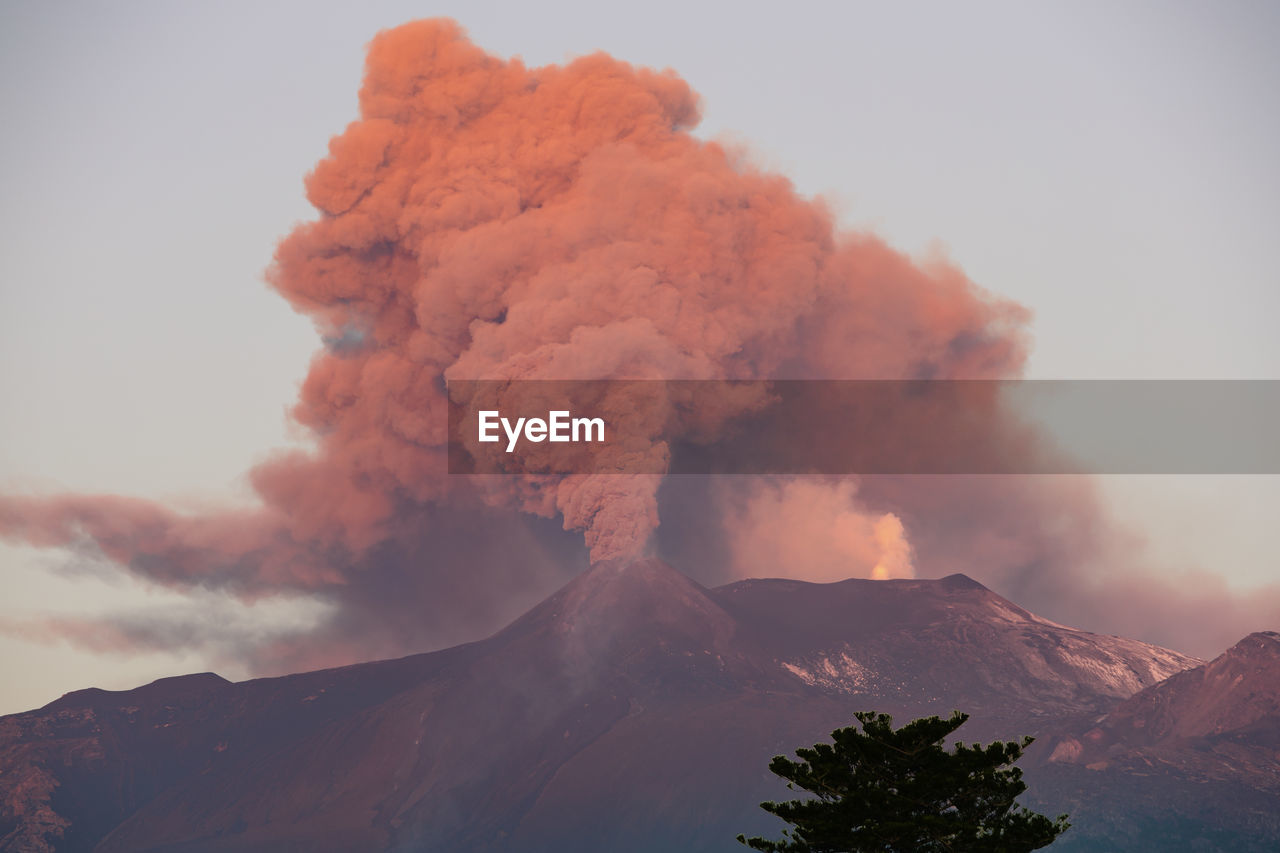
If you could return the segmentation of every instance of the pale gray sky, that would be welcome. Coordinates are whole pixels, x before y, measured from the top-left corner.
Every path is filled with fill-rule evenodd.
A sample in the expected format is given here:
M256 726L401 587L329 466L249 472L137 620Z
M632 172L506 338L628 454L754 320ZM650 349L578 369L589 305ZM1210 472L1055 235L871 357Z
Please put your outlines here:
M199 504L247 499L242 473L269 451L294 440L283 418L318 338L260 279L278 237L311 214L300 180L354 113L364 45L377 30L417 17L454 16L486 50L538 65L601 49L630 62L676 69L705 98L702 133L748 145L763 164L792 176L801 191L830 198L849 227L872 228L911 253L944 251L978 283L1033 308L1035 341L1029 376L1074 378L1280 378L1280 166L1280 113L1273 106L1280 75L1280 7L1273 3L689 3L79 3L5 2L0 9L0 162L4 163L0 242L0 490L113 492ZM1280 519L1277 478L1213 478L1112 478L1108 493L1162 561L1223 572L1240 588L1280 579L1271 533ZM191 607L188 598L151 589L56 554L4 547L1 619L54 611ZM87 684L116 688L210 664L197 652L124 659L0 638L0 713L30 707ZM235 624L309 615L269 601L255 609L211 599L197 605Z

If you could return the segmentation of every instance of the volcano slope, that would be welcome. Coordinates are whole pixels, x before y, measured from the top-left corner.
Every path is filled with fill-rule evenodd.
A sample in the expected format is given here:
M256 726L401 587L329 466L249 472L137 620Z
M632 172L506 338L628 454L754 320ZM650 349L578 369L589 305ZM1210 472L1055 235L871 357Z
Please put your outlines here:
M1079 817L1080 830L1059 844L1062 850L1108 850L1123 845L1146 849L1276 850L1280 836L1280 632L1253 633L1211 662L1179 673L1132 696L1100 720L1047 740L1041 758L1047 755L1048 769L1029 767L1031 780L1044 776L1044 784L1033 787L1035 798L1054 798Z
M1067 776L1103 777L1081 764L1047 760L1048 750L1179 672L1189 679L1202 661L1140 642L1082 632L1038 618L961 574L937 580L846 581L822 585L788 580L749 580L707 590L659 561L598 565L489 639L425 655L235 684L208 673L167 679L128 692L77 691L35 711L0 719L0 849L19 851L402 851L730 851L737 832L777 834L782 825L756 807L762 799L786 797L786 788L766 770L770 757L822 739L861 709L877 709L905 719L959 708L971 714L964 740L1043 736L1027 758L1052 794L1038 803L1051 813L1074 800ZM1091 812L1100 832L1129 832L1122 818ZM1128 771L1111 770L1108 784L1125 784Z

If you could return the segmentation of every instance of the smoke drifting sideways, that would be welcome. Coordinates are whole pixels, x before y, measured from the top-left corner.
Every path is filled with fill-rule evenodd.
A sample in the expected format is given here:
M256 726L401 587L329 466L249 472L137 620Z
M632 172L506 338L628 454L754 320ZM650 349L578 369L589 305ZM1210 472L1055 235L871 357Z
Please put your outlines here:
M675 73L636 68L601 53L540 69L485 54L452 21L428 19L382 32L371 41L357 119L334 139L304 185L318 216L281 240L267 281L314 322L325 346L315 355L291 416L315 439L314 450L281 454L249 472L259 507L197 516L118 496L0 496L0 535L9 541L103 556L137 578L176 589L223 591L246 600L289 596L327 601L332 615L317 628L240 650L264 673L420 651L483 636L594 562L657 554L706 584L766 573L816 579L965 572L1053 618L1211 653L1278 614L1275 595L1242 603L1219 587L1212 602L1132 566L1087 483L1068 478L693 478L646 476L448 477L446 381L452 379L1002 378L1018 376L1024 362L1028 311L985 293L945 262L918 263L870 235L841 233L821 202L800 197L785 178L759 170L741 153L695 137L698 98ZM93 647L93 632L63 619L43 622L39 632ZM165 630L111 631L112 648L145 647ZM1198 612L1196 635L1182 633L1188 611Z

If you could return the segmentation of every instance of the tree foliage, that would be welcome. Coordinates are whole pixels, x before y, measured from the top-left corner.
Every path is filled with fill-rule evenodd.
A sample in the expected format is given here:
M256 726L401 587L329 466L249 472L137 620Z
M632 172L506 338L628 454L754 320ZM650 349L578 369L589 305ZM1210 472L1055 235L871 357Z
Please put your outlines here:
M890 715L866 711L855 714L863 729L848 727L832 732L833 742L796 750L798 762L779 755L770 763L770 770L787 781L788 789L809 791L813 797L785 802L764 802L760 807L791 824L780 841L738 836L738 840L752 848L770 853L856 853L862 851L990 851L994 853L1018 853L1047 846L1069 826L1065 815L1053 820L1013 804L1026 787L1020 770L1013 766L1033 739L985 745L957 743L949 753L943 742L969 718L958 710L945 720L935 716L916 720L895 731Z

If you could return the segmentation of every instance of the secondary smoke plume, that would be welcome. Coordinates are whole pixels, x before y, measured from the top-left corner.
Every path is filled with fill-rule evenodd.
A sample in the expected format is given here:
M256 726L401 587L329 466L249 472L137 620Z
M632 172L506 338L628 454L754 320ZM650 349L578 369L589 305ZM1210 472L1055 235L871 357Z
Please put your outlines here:
M1100 540L1091 499L1053 487L948 484L941 488L890 479L864 485L772 481L702 484L649 477L465 478L446 476L446 380L485 378L987 378L1017 376L1024 359L1024 309L983 293L953 267L918 264L872 236L837 233L829 210L722 145L697 139L698 99L678 76L630 66L602 54L537 69L485 54L450 21L417 21L380 34L371 42L357 120L331 141L329 153L306 179L307 197L320 214L281 241L267 279L295 308L313 319L326 346L314 357L292 415L317 440L314 452L284 454L251 471L260 508L236 514L189 516L149 503L108 496L0 498L0 533L13 541L101 552L136 576L171 586L225 589L244 597L305 594L333 602L336 616L317 634L259 649L261 666L274 669L398 653L469 638L514 614L592 560L626 558L651 548L708 582L762 572L822 578L859 573L880 577L956 570L1017 585L1029 607L1052 601L1039 590L1079 586L1074 558ZM1091 598L1078 610L1050 614L1085 622Z
M723 530L731 551L728 561L739 572L751 577L791 577L815 581L836 581L855 576L879 579L913 577L912 552L901 520L892 513L875 512L861 507L856 497L857 485L852 479L823 480L816 478L769 478L745 490L726 483L715 501L724 511Z

